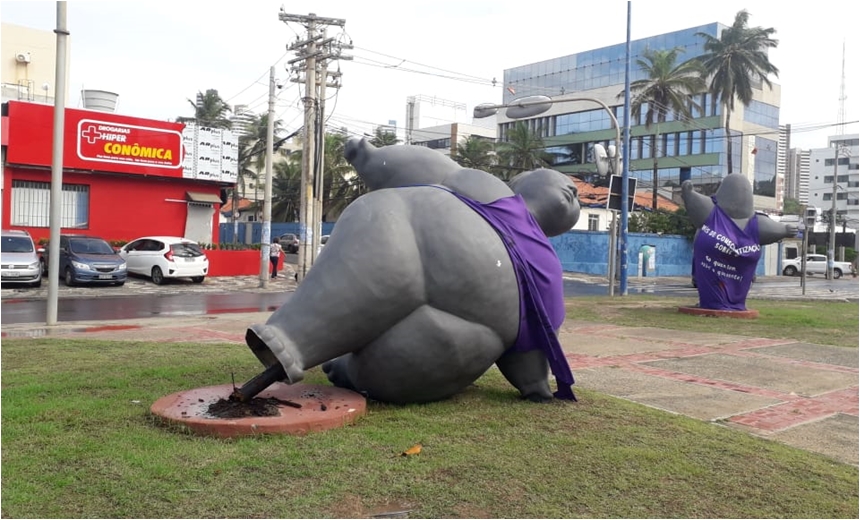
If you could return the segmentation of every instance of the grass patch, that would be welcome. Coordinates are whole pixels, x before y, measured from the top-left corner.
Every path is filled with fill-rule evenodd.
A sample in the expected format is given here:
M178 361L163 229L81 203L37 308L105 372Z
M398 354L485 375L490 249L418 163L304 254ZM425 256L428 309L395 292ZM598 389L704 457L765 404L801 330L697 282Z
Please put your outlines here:
M678 312L678 307L695 305L696 301L686 298L670 298L642 295L629 295L611 298L602 296L567 298L566 303L568 321L609 322L615 325L642 327L655 327L667 329L700 332L727 333L745 336L792 340L801 342L858 348L858 303L820 301L793 301L747 300L747 308L759 311L759 317L753 320L694 316Z
M580 402L537 405L522 401L497 371L491 370L466 391L447 402L397 407L370 402L367 415L354 426L300 437L276 436L223 440L188 435L157 425L147 412L152 401L182 389L228 383L232 372L241 383L260 371L256 361L242 345L124 343L46 339L4 339L2 367L2 516L26 518L77 517L203 518L220 517L363 517L386 511L411 510L409 517L475 517L540 518L589 517L858 518L858 468L716 425L674 415L581 389ZM425 446L420 455L407 458L396 455L419 441ZM307 374L308 383L322 383L325 377L316 368Z

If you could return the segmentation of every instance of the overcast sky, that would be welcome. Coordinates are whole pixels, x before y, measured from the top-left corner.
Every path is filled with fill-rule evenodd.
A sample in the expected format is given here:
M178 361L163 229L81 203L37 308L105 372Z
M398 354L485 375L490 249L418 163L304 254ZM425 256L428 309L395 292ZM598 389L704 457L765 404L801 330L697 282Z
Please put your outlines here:
M120 94L118 113L166 120L193 113L186 100L207 89L215 88L229 104L246 103L256 112L265 112L269 66L276 65L276 79L282 84L275 111L290 132L302 124L299 89L284 66L296 56L285 47L305 31L301 25L279 22L278 11L283 4L287 13L346 19L345 38L354 44L353 61L341 61L342 87L327 103L331 123L361 133L392 120L404 125L406 97L414 95L433 96L466 104L469 112L479 102L501 102L503 69L625 42L627 2L616 0L588 3L580 1L438 0L358 1L354 0L207 2L117 1L68 1L68 25L71 35L71 64L68 107L79 107L81 88L110 90ZM633 40L713 22L732 24L735 13L744 8L751 12L750 25L775 28L779 46L769 54L781 74L772 80L782 86L781 123L793 125L792 147L825 147L827 136L839 133L833 125L838 121L844 43L846 93L857 93L856 62L858 10L854 2L825 0L796 4L767 1L677 1L633 0L631 34ZM1 21L47 30L56 28L56 2L0 2ZM857 120L856 95L847 95L845 121ZM853 123L844 133L857 133L858 125Z

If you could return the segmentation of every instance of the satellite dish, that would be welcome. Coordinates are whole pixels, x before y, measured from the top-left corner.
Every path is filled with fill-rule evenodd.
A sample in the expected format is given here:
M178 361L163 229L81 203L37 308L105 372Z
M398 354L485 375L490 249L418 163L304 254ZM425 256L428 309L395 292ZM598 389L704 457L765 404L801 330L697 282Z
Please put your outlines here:
M601 176L606 176L608 172L609 167L607 159L608 155L606 149L600 144L595 144L593 147L593 154L598 173Z

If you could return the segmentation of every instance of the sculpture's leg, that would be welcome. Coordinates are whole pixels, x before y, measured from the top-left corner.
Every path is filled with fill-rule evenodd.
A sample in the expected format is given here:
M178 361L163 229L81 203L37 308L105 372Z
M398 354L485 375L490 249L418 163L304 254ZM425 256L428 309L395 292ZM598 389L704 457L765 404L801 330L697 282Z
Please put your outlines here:
M486 326L474 323L425 305L418 309L373 342L360 350L322 365L332 383L362 392L377 400L397 403L434 401L446 398L461 391L483 374L504 351L504 345L498 334Z
M246 335L246 342L265 367L279 361L286 371L288 383L301 380L303 371L367 345L424 303L426 299L422 264L409 221L390 217L401 212L400 202L379 192L375 197L367 196L358 200L343 214L324 251L293 295L262 324L251 326Z
M523 397L535 402L548 402L554 399L548 381L549 373L549 366L544 353L540 350L534 350L522 352L510 349L496 361L497 366L508 381L521 392Z

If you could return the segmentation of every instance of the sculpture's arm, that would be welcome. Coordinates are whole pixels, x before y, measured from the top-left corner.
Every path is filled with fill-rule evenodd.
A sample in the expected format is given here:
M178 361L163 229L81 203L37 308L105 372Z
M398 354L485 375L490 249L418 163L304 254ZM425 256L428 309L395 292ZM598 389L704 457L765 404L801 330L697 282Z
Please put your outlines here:
M696 227L700 227L706 220L713 209L714 204L710 197L700 194L693 189L693 185L691 181L687 180L682 183L682 198L684 202L687 214L691 221Z
M775 221L763 215L758 215L759 241L762 245L773 243L785 238L795 237L799 229L796 224L788 223L783 223Z
M461 195L482 203L488 203L497 200L501 198L513 196L514 193L504 181L486 172L473 169L463 169L455 172L447 177L442 185Z

